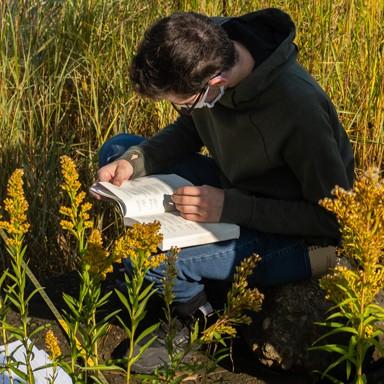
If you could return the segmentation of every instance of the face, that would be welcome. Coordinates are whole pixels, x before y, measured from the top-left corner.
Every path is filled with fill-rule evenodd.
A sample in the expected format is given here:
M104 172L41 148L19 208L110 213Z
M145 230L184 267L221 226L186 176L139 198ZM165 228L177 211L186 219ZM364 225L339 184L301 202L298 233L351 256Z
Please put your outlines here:
M166 99L172 103L172 104L179 113L188 115L195 109L201 108L207 106L211 108L217 100L221 97L223 93L223 89L225 81L221 74L219 74L210 79L210 80L204 88L198 93L188 97L184 97L179 95L172 95L174 94L167 95ZM213 102L212 106L208 105Z
M186 98L182 96L174 95L170 95L166 97L167 100L176 105L181 106L191 107L194 104L202 97L206 90L206 87L204 87L201 92L198 93ZM220 87L218 86L210 86L208 92L206 99L207 103L212 101L217 97L220 92Z

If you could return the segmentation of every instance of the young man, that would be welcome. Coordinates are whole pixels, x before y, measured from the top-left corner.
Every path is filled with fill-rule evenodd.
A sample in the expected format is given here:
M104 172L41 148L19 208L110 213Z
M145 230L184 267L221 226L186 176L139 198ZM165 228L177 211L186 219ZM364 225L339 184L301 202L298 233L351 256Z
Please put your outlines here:
M130 76L136 91L146 97L169 100L181 114L176 121L147 140L130 135L119 135L107 142L100 151L98 179L119 184L124 180L153 173L175 172L189 179L195 186L181 188L171 197L182 216L193 221L238 223L241 227L240 239L182 249L178 261L178 277L175 283L175 313L181 317L194 316L197 311L207 315L211 310L204 291L204 279L230 280L237 264L255 251L263 258L254 273L254 284L261 286L269 286L308 278L325 273L335 262L335 247L340 239L336 218L317 204L320 199L329 196L335 184L348 189L352 187L354 168L352 148L331 101L312 77L296 62L297 48L294 43L295 27L289 16L278 9L266 9L235 18L211 18L195 13L176 13L157 22L146 33L133 60ZM164 356L153 348L140 370L149 371L161 362ZM164 271L161 267L149 274L148 278L160 285ZM203 145L208 148L211 158L197 154Z

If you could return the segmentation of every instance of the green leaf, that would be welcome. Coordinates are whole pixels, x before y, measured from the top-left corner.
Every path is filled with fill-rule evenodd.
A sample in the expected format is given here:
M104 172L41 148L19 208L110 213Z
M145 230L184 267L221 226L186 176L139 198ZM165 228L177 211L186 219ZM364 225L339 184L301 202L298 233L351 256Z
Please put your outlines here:
M15 366L13 366L13 365L9 367L11 371L17 375L22 379L27 382L28 382L28 375L19 369Z
M344 382L340 381L332 376L328 374L325 374L317 370L315 370L314 373L316 373L320 375L321 375L322 379L324 377L331 381L334 384L345 384Z
M154 283L151 283L151 284L147 286L139 296L138 300L140 301L152 290Z
M326 320L331 320L337 318L344 318L344 317L343 313L339 312L336 312L332 314L327 317Z
M199 336L199 324L196 320L193 326L193 332L191 334L190 341L191 343L195 343Z
M154 332L159 327L160 323L156 323L151 326L147 328L142 332L140 334L137 338L135 342L137 343L135 344L139 344L141 340L145 338L148 335Z
M120 290L116 289L115 290L115 291L121 302L124 306L125 308L129 310L130 308L131 310L131 306L128 302L126 297Z
M31 338L31 339L36 335L46 329L50 327L49 326L48 324L43 324L45 325L42 325L32 330L29 334L29 338Z
M133 363L137 361L142 355L152 344L157 338L157 336L154 336L148 340L144 345L140 347L139 351L132 359L132 361Z
M92 345L94 345L100 337L104 336L107 332L108 328L109 328L110 324L106 323L101 326L98 327L94 333L93 331L93 337L92 335L91 341Z
M126 333L128 338L131 339L132 335L131 337L131 331L127 326L123 320L122 320L120 316L116 316L116 317L122 326L124 328L125 332Z
M316 344L322 340L331 336L335 334L342 333L349 333L354 335L358 335L358 333L354 328L350 327L340 326L342 327L336 328L326 333L318 338L313 344Z
M322 376L323 377L328 374L330 370L331 370L343 362L343 361L348 360L349 360L349 357L345 355L343 355L334 362L327 367L327 368L324 372Z
M19 328L9 324L6 325L7 332L8 330L10 334L11 333L16 336L18 336L17 339L19 339L19 337L23 337L23 330Z
M327 344L325 345L309 347L308 350L323 350L328 352L332 352L344 355L347 355L348 353L347 349L344 346L336 344Z
M25 303L29 303L32 298L38 293L43 290L45 289L42 287L38 287L34 289L28 296L25 301L27 302Z
M363 317L364 321L363 319L363 325L366 326L370 324L370 323L374 323L378 320L376 316L371 316L373 315L369 316L365 318Z
M346 362L346 378L349 379L351 374L352 366L351 362L348 359Z
M114 311L104 317L101 321L104 322L108 322L108 321L122 311L120 310L122 309L118 309Z

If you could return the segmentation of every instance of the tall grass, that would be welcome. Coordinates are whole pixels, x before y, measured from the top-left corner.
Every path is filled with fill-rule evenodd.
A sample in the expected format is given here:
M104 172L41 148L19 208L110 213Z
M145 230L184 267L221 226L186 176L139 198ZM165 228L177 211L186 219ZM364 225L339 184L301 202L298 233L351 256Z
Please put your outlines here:
M337 107L341 118L354 144L358 167L365 168L370 164L383 165L384 80L382 68L384 60L384 0L254 0L185 0L163 1L158 0L138 1L87 0L71 1L39 0L3 0L0 4L0 173L0 199L4 193L7 178L16 167L24 167L31 208L32 230L29 241L32 266L39 265L38 271L48 272L54 267L55 272L74 267L64 239L58 235L58 204L57 193L59 156L65 153L75 157L81 168L84 182L90 183L96 170L95 155L97 148L112 135L124 131L150 136L174 118L174 113L165 102L156 103L138 98L132 91L128 79L129 64L138 42L147 26L156 19L178 10L196 10L212 15L237 15L265 7L276 6L289 13L297 25L297 42L300 48L300 61L314 76L331 96Z

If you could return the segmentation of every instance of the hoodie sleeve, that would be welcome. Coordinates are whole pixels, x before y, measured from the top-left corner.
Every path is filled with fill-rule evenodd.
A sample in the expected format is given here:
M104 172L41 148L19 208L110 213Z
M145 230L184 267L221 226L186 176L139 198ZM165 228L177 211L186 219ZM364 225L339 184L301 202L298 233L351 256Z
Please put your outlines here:
M304 108L295 112L297 124L292 130L283 147L283 159L295 175L301 186L303 200L291 201L257 197L235 189L226 190L222 217L222 221L235 222L264 232L313 237L326 237L338 240L340 235L337 221L334 215L328 212L318 204L320 199L331 196L331 191L336 184L346 189L352 188L348 177L346 167L340 153L338 143L332 126L327 108L315 103L311 106L304 102Z
M120 158L130 161L134 169L133 177L138 177L160 172L178 160L193 153L199 152L202 146L201 140L195 128L192 118L187 116L180 116L174 123L169 125L144 142L130 148Z

